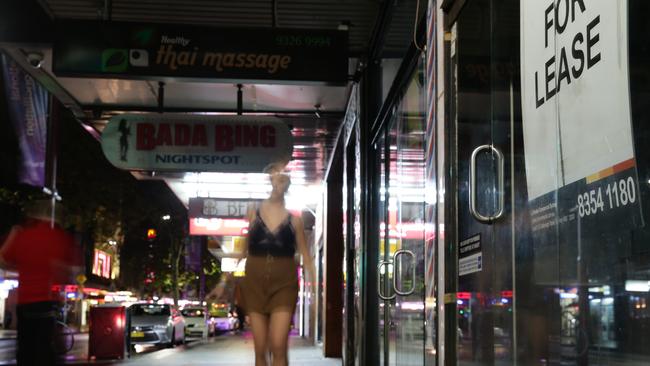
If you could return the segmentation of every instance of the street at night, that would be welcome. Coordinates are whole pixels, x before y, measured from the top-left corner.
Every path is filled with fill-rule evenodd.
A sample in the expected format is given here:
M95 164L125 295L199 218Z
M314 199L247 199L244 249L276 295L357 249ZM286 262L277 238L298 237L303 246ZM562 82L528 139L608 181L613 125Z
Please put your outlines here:
M650 0L0 0L0 365L33 366L90 365L179 366L650 366Z

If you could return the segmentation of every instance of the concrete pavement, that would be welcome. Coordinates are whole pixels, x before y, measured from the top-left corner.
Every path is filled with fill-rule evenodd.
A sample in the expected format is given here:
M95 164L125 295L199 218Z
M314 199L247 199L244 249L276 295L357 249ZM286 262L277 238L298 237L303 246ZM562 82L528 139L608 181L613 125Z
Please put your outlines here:
M216 366L227 365L254 365L253 341L250 332L246 332L240 335L224 335L216 337L205 342L190 342L188 345L171 349L165 349L136 355L128 360L115 365L147 366L151 365L162 366L170 365L179 366L193 366L212 365ZM341 359L327 359L322 356L322 350L318 347L312 346L304 339L293 336L290 340L290 359L289 364L293 366L338 366L342 364Z
M166 349L150 347L134 355L129 359L121 361L87 361L88 335L84 334L75 335L75 345L72 351L66 355L66 364L83 365L99 365L160 366L199 366L208 365L223 366L230 365L234 366L254 364L253 341L250 331L239 334L223 334L205 341L199 340L191 341L184 345ZM322 350L318 347L310 345L305 339L293 336L290 340L290 366L338 366L342 364L341 359L327 359L322 356ZM15 340L6 338L4 348L0 343L0 365L15 365Z

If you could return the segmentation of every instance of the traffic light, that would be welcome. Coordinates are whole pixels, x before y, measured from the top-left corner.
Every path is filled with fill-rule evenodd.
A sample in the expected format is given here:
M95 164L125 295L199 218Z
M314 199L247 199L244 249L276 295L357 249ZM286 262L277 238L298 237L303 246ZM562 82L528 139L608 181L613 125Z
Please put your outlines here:
M157 231L153 228L149 228L147 231L147 239L151 241L152 240L156 239L157 235Z

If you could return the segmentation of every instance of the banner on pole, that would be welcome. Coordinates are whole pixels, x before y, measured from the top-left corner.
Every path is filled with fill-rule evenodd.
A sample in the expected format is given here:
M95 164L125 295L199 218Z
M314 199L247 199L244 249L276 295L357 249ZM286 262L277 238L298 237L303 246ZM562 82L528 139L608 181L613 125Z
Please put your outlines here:
M34 186L41 187L45 185L45 171L47 136L47 115L49 104L48 92L40 85L14 61L4 54L0 54L6 95L10 119L16 134L21 155L21 163L19 167L18 178L19 182Z

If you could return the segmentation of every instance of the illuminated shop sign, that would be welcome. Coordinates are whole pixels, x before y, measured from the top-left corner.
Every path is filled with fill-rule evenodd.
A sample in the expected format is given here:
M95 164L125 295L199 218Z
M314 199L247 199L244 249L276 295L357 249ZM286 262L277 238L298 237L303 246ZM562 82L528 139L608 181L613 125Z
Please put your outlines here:
M141 114L137 115L119 115L112 117L102 133L102 148L107 159L116 167L128 170L239 172L260 172L272 162L290 160L293 149L293 139L288 127L283 121L274 117L240 116L207 116L172 114Z
M92 274L101 277L109 279L111 278L111 255L101 250L95 249L94 252L94 258L93 263Z
M205 197L195 197L189 199L189 217L216 218L245 218L249 208L257 202L261 202L261 200L239 199L209 198Z
M409 239L418 240L423 240L425 236L427 229L430 233L433 230L434 226L433 224L417 223L400 223L396 224L389 224L389 238ZM380 237L383 238L385 237L385 223L382 222L380 225Z
M288 82L318 82L342 84L347 82L348 64L348 35L346 31L267 28L223 28L118 22L102 23L91 21L68 21L60 22L57 28L54 50L53 70L57 76L150 78L154 77L195 78L222 80L256 80Z
M246 263L245 259L232 258L224 257L225 258L221 258L221 271L224 272L244 272L245 270L245 263Z
M523 0L521 7L521 88L526 174L533 232L539 240L553 240L557 234L557 225L575 231L579 221L583 235L561 229L567 237L625 230L642 225L631 121L628 60L628 1L594 0Z
M247 234L248 224L248 220L238 219L201 218L190 218L190 235L200 235L223 236L238 236Z

